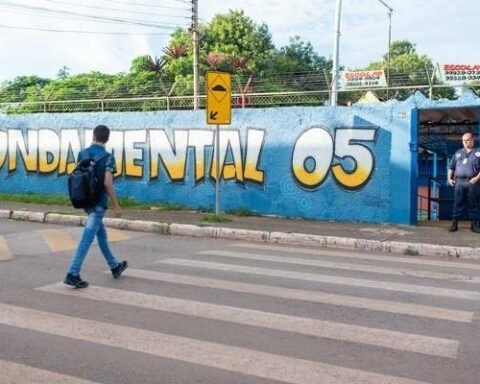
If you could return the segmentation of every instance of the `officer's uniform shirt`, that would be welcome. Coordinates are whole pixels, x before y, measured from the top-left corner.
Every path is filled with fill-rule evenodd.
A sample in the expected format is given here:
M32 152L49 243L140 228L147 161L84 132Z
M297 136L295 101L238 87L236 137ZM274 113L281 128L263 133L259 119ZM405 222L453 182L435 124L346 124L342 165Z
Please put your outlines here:
M474 148L468 153L466 149L462 148L455 153L452 159L449 169L453 171L455 178L466 179L472 178L477 175L480 171L480 148Z

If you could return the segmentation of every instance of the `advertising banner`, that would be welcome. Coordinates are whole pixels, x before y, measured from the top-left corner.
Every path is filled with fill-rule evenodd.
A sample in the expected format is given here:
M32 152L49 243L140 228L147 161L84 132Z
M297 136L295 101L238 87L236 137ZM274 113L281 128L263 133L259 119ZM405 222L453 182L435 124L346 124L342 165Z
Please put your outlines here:
M470 83L475 82L480 82L480 63L478 64L445 64L440 66L440 71L442 80L447 84L454 86L459 86Z
M385 74L384 70L375 70L371 71L343 71L341 74L341 89L356 89L371 88L386 87L387 85Z

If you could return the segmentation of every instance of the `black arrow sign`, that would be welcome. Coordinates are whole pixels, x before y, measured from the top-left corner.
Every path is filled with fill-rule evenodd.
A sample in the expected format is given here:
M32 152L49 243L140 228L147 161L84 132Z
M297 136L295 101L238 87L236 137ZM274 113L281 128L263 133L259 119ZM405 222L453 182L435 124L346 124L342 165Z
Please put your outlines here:
M210 114L210 119L212 120L216 120L217 118L218 112L214 111L216 112L211 111Z

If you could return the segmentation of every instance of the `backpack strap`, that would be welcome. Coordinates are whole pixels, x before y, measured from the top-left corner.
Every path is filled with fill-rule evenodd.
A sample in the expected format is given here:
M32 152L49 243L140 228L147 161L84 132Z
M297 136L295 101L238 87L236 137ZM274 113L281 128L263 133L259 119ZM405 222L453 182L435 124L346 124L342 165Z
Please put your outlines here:
M98 155L93 157L92 160L96 163L97 163L101 160L109 155L108 151L103 153L99 154Z

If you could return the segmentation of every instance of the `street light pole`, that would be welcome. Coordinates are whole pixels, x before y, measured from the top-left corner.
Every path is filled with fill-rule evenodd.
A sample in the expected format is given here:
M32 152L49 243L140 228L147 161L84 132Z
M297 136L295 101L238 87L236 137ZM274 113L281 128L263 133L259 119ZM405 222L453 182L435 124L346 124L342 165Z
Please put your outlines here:
M378 0L382 5L386 7L388 11L389 23L388 41L387 60L387 100L389 96L390 79L391 59L391 46L392 24L392 18L393 8L390 7L386 2L382 0Z
M330 106L336 106L338 101L338 92L339 70L339 52L340 30L341 14L342 0L337 0L336 6L335 21L334 47L333 51L332 76L332 82L330 102ZM377 0L388 9L389 23L388 49L387 54L387 60L388 64L387 73L387 97L388 95L388 89L390 82L390 59L391 37L391 18L393 10L386 2L382 0Z
M337 0L336 8L335 21L334 47L333 54L333 59L332 82L330 102L330 106L336 106L338 99L338 88L339 66L339 50L340 32L341 10L342 4L342 0Z

